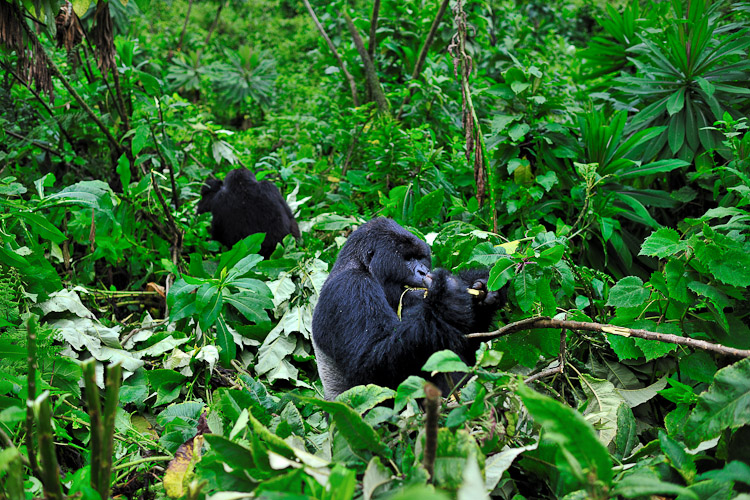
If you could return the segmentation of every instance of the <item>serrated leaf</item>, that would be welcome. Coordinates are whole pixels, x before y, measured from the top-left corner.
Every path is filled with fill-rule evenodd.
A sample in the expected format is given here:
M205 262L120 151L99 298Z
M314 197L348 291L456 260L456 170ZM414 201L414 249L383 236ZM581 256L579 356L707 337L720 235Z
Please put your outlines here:
M609 297L606 305L617 307L635 307L640 306L649 298L650 292L645 288L641 279L635 276L629 276L619 280L615 286L610 291Z
M709 268L716 278L726 284L745 288L750 286L750 255L746 252L735 249L728 249L722 255L720 259L715 259L708 262Z
M683 252L687 249L687 241L680 241L680 235L676 230L669 228L660 228L652 233L644 242L638 255L655 256L661 258L667 257L678 253Z
M750 358L746 358L717 372L711 385L708 390L700 395L696 406L689 416L685 429L685 437L687 445L694 447L702 442L717 437L722 430L729 428L737 428L750 423Z
M360 414L364 414L368 410L385 401L394 397L396 392L391 389L382 387L373 384L369 384L365 386L356 386L349 389L338 395L335 400L346 404L351 407Z

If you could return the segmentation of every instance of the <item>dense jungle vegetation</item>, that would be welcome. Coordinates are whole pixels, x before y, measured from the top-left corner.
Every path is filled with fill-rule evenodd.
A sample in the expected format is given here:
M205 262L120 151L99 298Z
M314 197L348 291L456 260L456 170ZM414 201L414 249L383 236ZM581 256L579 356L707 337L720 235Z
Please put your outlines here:
M750 57L750 3L706 0L352 0L76 0L0 0L0 499L282 499L467 499L606 498L750 499ZM432 355L421 377L411 376L395 390L372 385L355 387L331 401L324 401L310 336L312 314L322 285L350 231L377 215L392 218L431 245L434 266L455 270L490 267L489 289L508 289L505 307L471 367L447 350ZM261 235L250 236L230 249L210 239L211 214L196 214L202 183L241 167L277 184L296 217L302 238L287 237L266 260L259 255ZM442 399L424 384L431 374L465 372L463 388Z

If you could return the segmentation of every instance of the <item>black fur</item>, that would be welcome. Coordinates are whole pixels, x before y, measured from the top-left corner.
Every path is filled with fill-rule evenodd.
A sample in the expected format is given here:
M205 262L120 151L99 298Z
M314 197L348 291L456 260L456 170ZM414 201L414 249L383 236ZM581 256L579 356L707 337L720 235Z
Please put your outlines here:
M453 275L443 268L427 273L431 266L430 250L427 244L390 219L378 218L368 222L352 233L343 247L321 292L313 317L312 332L319 372L323 381L326 399L331 399L350 387L369 383L394 388L410 375L425 375L421 368L432 353L445 349L454 350L467 364L474 365L477 343L466 341L464 334L488 330L495 313L505 303L504 291L489 292L481 300L468 293L467 287L486 291L488 270L470 270ZM408 291L401 300L405 286L425 287L429 290ZM439 377L436 381L445 394L447 389L445 381ZM400 299L402 303L402 317L398 319L397 310Z
M211 178L207 179L201 190L202 197L197 206L197 214L210 211L212 215L212 223L211 230L212 238L229 247L251 234L262 232L266 234L259 253L267 259L287 234L292 234L296 238L300 238L300 231L290 209L275 184L268 181L257 182L253 173L244 168L231 170L226 176L224 182Z

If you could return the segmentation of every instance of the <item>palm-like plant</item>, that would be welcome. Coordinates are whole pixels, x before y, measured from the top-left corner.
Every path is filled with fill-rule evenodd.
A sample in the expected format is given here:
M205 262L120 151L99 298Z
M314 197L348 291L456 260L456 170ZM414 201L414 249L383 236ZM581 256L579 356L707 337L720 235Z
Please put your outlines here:
M236 51L225 49L228 62L221 62L212 64L210 74L214 88L222 105L242 108L248 99L264 106L270 104L272 97L277 74L274 60L261 51L254 51L250 46L242 46Z
M715 5L711 6L704 0L688 2L688 8L683 10L681 2L673 1L672 6L675 16L673 22L662 31L640 33L641 43L629 49L636 55L632 60L638 70L636 76L623 76L616 79L627 106L638 110L626 128L626 134L653 126L666 126L665 131L654 139L643 152L643 158L649 160L655 157L677 157L690 161L702 151L722 150L721 137L717 131L707 128L727 112L736 118L742 115L740 110L750 102L750 62L747 57L747 50L750 45L750 31L746 24L726 23Z

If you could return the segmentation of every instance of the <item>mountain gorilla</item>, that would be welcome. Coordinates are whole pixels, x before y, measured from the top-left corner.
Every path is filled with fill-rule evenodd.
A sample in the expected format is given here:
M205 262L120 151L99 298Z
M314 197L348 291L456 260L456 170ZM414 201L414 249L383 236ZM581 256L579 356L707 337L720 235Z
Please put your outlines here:
M443 269L431 270L431 254L427 244L390 219L376 218L363 225L351 234L344 245L323 287L313 316L312 331L315 353L326 399L331 400L344 391L356 385L372 383L395 389L408 375L419 375L425 362L434 352L445 349L454 350L468 365L474 365L477 342L471 342L463 336L468 333L488 330L495 313L505 302L505 290L487 292L488 270L464 270L456 276ZM434 381L446 395L449 389L445 380L439 378ZM405 291L407 287L426 287L428 291L421 290ZM480 291L477 295L469 294L468 287ZM396 315L401 301L401 319Z
M243 167L230 171L226 176L224 182L211 178L207 179L201 189L201 198L197 207L198 214L210 211L212 215L211 233L213 238L230 248L240 240L252 234L261 232L266 234L260 250L261 255L268 258L276 247L288 233L296 238L300 238L300 231L289 207L275 184L265 180L257 182L253 173Z

